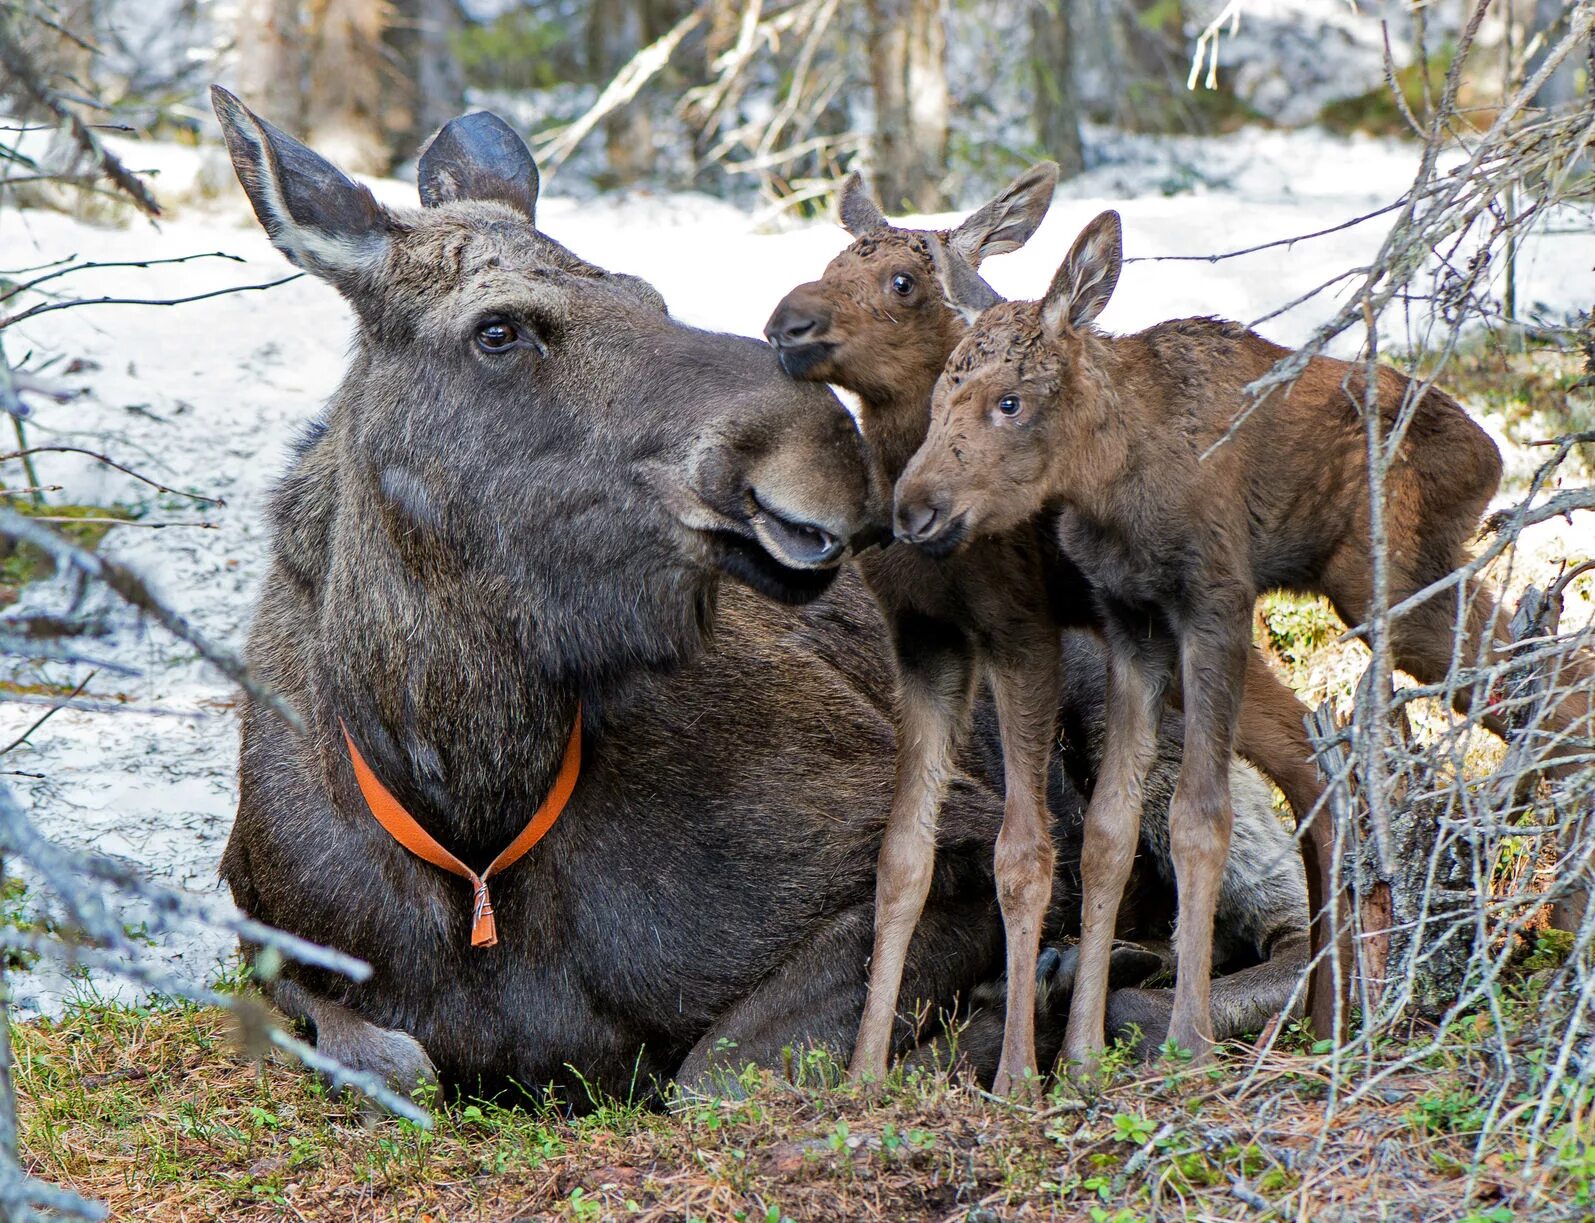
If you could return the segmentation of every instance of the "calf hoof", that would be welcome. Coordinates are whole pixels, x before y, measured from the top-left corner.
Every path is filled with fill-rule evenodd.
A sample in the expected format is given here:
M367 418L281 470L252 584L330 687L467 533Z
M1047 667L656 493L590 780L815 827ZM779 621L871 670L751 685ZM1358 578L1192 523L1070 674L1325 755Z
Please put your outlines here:
M413 1094L419 1087L434 1085L437 1081L436 1068L421 1044L413 1036L398 1030L381 1028L362 1020L320 1026L316 1043L319 1051L335 1059L348 1069L374 1075L383 1079L394 1091Z

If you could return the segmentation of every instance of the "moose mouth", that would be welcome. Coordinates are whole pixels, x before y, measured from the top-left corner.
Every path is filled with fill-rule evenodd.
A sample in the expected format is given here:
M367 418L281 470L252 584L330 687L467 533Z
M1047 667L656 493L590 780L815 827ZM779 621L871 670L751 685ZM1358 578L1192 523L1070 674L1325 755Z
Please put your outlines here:
M807 379L820 367L830 362L837 348L837 343L822 341L811 341L795 344L773 343L780 367L787 376L799 380Z
M750 488L746 493L746 531L724 530L715 532L723 546L721 565L725 571L767 597L790 604L807 603L822 594L835 578L847 542L819 526L773 509Z

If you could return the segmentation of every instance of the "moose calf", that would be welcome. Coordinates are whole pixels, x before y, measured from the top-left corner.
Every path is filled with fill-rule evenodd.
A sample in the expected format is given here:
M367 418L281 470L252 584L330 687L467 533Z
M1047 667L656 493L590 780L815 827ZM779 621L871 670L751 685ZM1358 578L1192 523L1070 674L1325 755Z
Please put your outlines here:
M1361 404L1375 402L1387 437L1401 419L1406 432L1386 478L1390 600L1402 600L1457 568L1502 471L1496 446L1451 397L1381 367L1369 396L1365 366L1315 357L1291 386L1264 398L1224 444L1213 449L1248 402L1245 388L1289 352L1235 323L1209 318L1175 320L1121 338L1091 327L1115 288L1121 268L1121 221L1110 210L1083 230L1041 302L1002 303L956 253L937 252L945 289L976 319L936 383L929 436L895 487L897 535L947 551L961 539L1003 533L1046 509L1056 510L1059 541L1094 586L1110 647L1106 755L1087 813L1080 959L1065 1055L1086 1063L1104 1044L1104 989L1115 914L1130 865L1158 710L1172 684L1183 690L1186 749L1169 819L1179 898L1176 939L1177 981L1170 1037L1202 1057L1213 1040L1208 1008L1214 900L1232 828L1229 759L1239 716L1254 600L1269 588L1324 594L1347 624L1361 624L1372 602L1368 477ZM1462 589L1464 634L1459 643L1455 601L1433 598L1391 623L1395 664L1427 683L1441 680L1457 657L1471 663L1494 656L1496 603L1477 583ZM1307 836L1320 877L1315 896L1328 897L1330 829L1319 816ZM1334 1014L1327 956L1315 971L1315 1027Z
M1052 889L1053 851L1046 800L1047 767L1058 726L1062 630L1101 628L1090 585L1040 515L1029 515L947 557L903 546L861 554L859 566L888 626L898 677L896 791L878 866L875 936L868 996L851 1064L854 1077L882 1077L886 1070L905 957L931 882L938 819L957 745L968 731L977 685L986 677L994 694L1004 752L1005 812L994 867L1007 938L1007 1018L996 1089L1007 1093L1031 1080L1036 1068L1033 1023L1038 942ZM794 288L773 313L765 331L789 374L853 388L862 398L860 418L878 488L890 490L927 436L934 382L967 325L945 299L935 273L935 251L973 263L1020 247L1036 230L1052 201L1058 167L1048 161L1028 170L999 195L950 231L907 230L889 225L855 173L842 187L840 219L856 240L827 267L823 280ZM1300 818L1309 815L1320 789L1303 724L1305 710L1254 650L1249 656L1237 750L1278 783ZM1289 997L1296 980L1267 994L1278 1006Z

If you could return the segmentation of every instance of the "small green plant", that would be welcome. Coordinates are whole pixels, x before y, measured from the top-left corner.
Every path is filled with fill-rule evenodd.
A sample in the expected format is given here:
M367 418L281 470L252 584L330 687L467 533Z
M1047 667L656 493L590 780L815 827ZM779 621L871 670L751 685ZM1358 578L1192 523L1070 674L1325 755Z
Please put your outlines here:
M1157 1128L1154 1122L1144 1117L1123 1113L1116 1113L1111 1120L1117 1140L1138 1146L1145 1145L1152 1137Z

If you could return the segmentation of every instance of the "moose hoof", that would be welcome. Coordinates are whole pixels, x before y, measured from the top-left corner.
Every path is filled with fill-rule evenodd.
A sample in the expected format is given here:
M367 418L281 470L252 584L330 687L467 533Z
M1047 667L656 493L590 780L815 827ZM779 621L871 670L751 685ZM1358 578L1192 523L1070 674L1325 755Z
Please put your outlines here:
M321 1052L336 1059L346 1068L378 1076L397 1092L414 1093L418 1086L435 1084L437 1080L436 1068L421 1044L407 1033L362 1022L357 1024L339 1025L329 1032L325 1027L320 1031L317 1047Z
M1106 1014L1106 1025L1109 1035L1115 1037L1128 1035L1131 1028L1138 1030L1139 1038L1135 1047L1136 1054L1144 1059L1152 1056L1166 1041L1173 1013L1173 996L1171 991L1124 988L1115 990L1109 995Z

